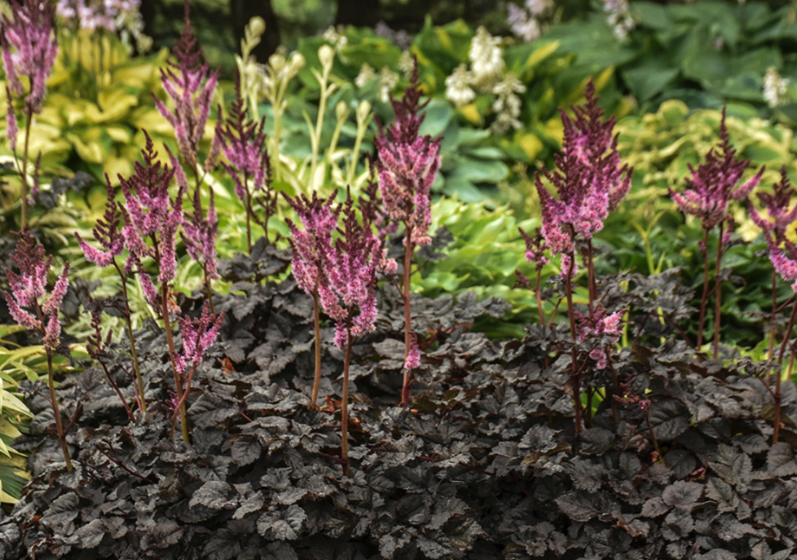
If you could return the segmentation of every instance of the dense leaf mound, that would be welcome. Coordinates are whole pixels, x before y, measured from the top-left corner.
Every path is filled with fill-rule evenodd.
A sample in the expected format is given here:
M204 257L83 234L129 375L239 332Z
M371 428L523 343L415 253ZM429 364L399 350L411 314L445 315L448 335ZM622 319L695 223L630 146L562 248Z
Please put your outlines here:
M413 300L413 328L428 340L411 411L398 407L403 359L402 314L395 292L382 294L377 333L358 339L352 371L351 477L344 477L339 462L339 390L343 356L332 343L332 329L324 331L324 405L320 411L309 408L313 348L310 299L291 282L260 284L257 277L279 271L285 257L259 244L252 256L223 264L222 273L236 282L229 295L215 298L217 310L228 314L215 357L198 372L188 412L193 430L190 445L169 436L171 421L164 415L169 375L166 339L154 325L137 333L152 405L149 414L132 425L102 374L92 368L61 383L61 401L79 406L69 438L76 470L66 473L57 441L48 435L54 421L42 386L25 384L30 407L36 414L30 434L14 445L30 452L34 478L10 516L0 517L0 558L72 558L313 559L603 559L788 559L797 547L796 390L792 383L784 385L782 442L770 447L772 401L753 363L741 361L728 369L717 362L698 362L686 345L669 336L660 346L636 344L624 350L614 364L630 391L652 402L646 412L661 455L657 455L643 409L633 403L599 407L580 436L574 437L572 397L568 393L569 352L553 357L546 368L544 355L570 334L560 328L531 328L527 340L499 343L468 331L475 318L486 313L499 318L507 308L502 300L477 301L474 295ZM632 295L643 305L666 312L678 301L664 275L648 280L630 277ZM662 323L648 320L639 326L658 342ZM184 299L182 306L199 314L202 300ZM117 380L129 398L133 390L120 368Z

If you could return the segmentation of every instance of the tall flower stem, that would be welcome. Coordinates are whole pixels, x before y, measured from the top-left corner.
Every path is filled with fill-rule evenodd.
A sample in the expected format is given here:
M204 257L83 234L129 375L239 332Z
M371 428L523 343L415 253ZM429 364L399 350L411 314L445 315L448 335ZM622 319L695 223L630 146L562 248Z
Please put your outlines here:
M777 272L773 271L772 278L772 311L770 319L769 342L768 359L772 360L774 356L775 340L776 328L774 324L778 306L777 303L777 296L776 273Z
M318 291L318 278L316 284L316 289L313 295L314 327L315 343L315 367L314 382L312 391L311 404L312 408L316 408L320 384L321 372L321 347L320 324L320 311Z
M717 252L715 268L715 289L716 293L715 298L715 316L714 329L713 352L713 358L717 360L718 356L721 314L721 295L722 283L720 277L723 241L722 240L724 223L720 222Z
M57 435L60 443L67 467L68 471L72 471L73 469L69 452L65 438L59 406L58 406L54 383L54 374L52 364L52 355L50 349L46 347L45 350L47 362L48 374L48 385L50 397L56 424ZM34 302L35 309L40 322L44 325L45 319L42 310L38 302Z
M704 322L708 295L709 271L708 242L709 234L709 230L705 228L703 242L704 252L704 275L703 292L701 302L698 329L697 347L698 351L702 347Z
M203 266L205 275L204 280L206 295L207 300L209 304L211 313L215 316L215 309L212 297L211 281L208 275L207 268L206 266Z
M543 306L542 296L540 291L541 283L542 268L538 266L537 271L535 287L535 294L537 303L539 320L541 325L543 326L546 324L544 315Z
M575 253L574 251L569 254L570 258L569 267L566 277L566 296L567 300L570 331L573 343L571 351L571 383L574 402L575 430L576 436L581 432L582 418L582 411L580 399L580 385L579 372L576 365L577 357L576 343L577 337L576 331L575 316L572 293L573 292L572 279L574 271L575 259Z
M778 444L780 426L782 393L781 392L782 371L779 370L776 375L776 384L774 396L773 431L773 436L772 445ZM778 359L779 366L782 366L786 348L790 339L797 315L797 301L795 301L790 318L786 333L780 348ZM792 353L792 364L794 359L794 353ZM790 371L792 366L790 364Z
M161 289L161 297L162 313L164 320L164 326L166 332L171 364L172 366L178 401L183 403L180 408L182 435L184 442L189 443L189 436L185 405L183 401L183 396L182 383L175 360L176 353L172 328L168 307L168 285L162 282Z
M32 118L32 111L29 106L26 106L26 127L22 166L20 173L22 183L21 202L21 230L27 229L27 200L28 196L27 171L29 156L29 143Z
M350 313L347 318L346 328L347 336L347 340L344 365L344 372L341 411L342 422L341 425L341 448L343 464L343 472L344 476L349 476L348 443L348 408L349 386L349 373L352 349L352 338L351 327L352 319Z
M410 288L410 282L412 258L413 247L412 242L412 228L410 225L406 231L405 242L405 252L403 276L403 289L405 329L405 349L404 356L405 364L409 355L412 343L411 311ZM402 408L408 408L410 397L411 369L407 368L404 375L402 391Z
M46 353L48 372L48 386L56 423L56 428L58 437L66 463L68 472L73 470L69 452L65 438L59 407L58 407L54 384L54 377L52 365L52 357L50 351L46 349Z
M131 311L129 305L129 300L126 277L114 259L114 265L121 279L122 289L125 302L125 316L128 335L136 380L138 386L140 397L141 412L146 414L147 408L142 377L133 333L133 328L131 318Z

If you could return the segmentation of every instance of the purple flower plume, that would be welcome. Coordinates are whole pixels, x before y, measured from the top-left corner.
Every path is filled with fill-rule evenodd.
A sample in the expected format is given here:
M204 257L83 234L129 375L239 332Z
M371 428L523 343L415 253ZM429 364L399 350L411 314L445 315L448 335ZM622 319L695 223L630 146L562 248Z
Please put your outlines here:
M537 228L533 237L519 227L518 229L525 242L526 250L525 256L528 262L536 263L538 269L542 268L549 261L545 255L547 248L545 239L542 234L541 229Z
M178 371L181 375L192 368L196 368L203 362L205 353L215 342L224 317L224 313L214 316L209 310L209 306L206 301L200 318L191 319L183 317L178 318L182 340L182 353L175 356L175 363Z
M319 290L321 302L325 312L336 321L335 343L342 349L348 344L347 334L347 323L351 320L351 333L354 338L373 330L377 313L376 288L376 275L383 257L383 244L374 236L371 224L366 220L361 224L358 219L350 194L342 211L344 224L338 229L340 235L323 255L323 270L328 282L320 284Z
M53 351L58 347L61 327L58 317L58 311L68 288L68 275L70 264L68 260L61 275L47 297L47 275L52 265L52 256L46 257L44 247L37 243L29 231L26 230L19 234L15 252L11 255L11 259L19 270L18 274L8 269L5 272L11 291L4 293L9 312L19 325L39 332L43 337L43 343L47 350ZM34 308L32 313L24 308Z
M768 237L769 256L774 268L784 281L791 283L791 287L794 292L797 292L797 246L788 240L784 240L784 249L781 249L777 242Z
M786 230L797 218L797 205L789 209L792 198L795 194L788 177L786 168L784 165L781 169L781 182L774 184L774 193L759 193L758 197L765 206L769 220L765 218L757 211L752 202L748 201L749 214L754 223L762 230L767 237L772 237L777 243L785 238Z
M590 352L590 357L596 360L598 369L605 369L607 364L607 354L610 347L619 340L622 333L622 318L625 311L623 310L610 314L600 305L587 316L576 313L576 318L579 323L577 330L577 335L579 342L589 338L597 341L596 345Z
M141 261L150 256L157 262L159 269L159 282L165 284L174 279L176 271L176 257L175 248L177 232L183 220L182 199L188 187L182 168L174 155L166 148L172 164L171 168L157 161L158 154L149 135L145 131L146 145L142 152L144 163L136 162L133 176L128 179L119 176L127 208L122 208L125 224L122 230L122 236L129 253L126 270L138 269L140 279L149 303L159 309L157 299L150 298L156 294L150 277L141 267ZM173 201L169 194L169 185L176 176L179 189ZM151 240L152 246L147 244L147 240Z
M187 252L191 258L202 264L204 271L209 279L218 279L215 241L218 225L215 209L213 189L211 187L207 218L203 217L199 189L195 191L193 203L193 214L189 215L187 219L183 221L183 230L181 236Z
M670 195L683 213L695 216L700 219L705 230L709 230L728 219L727 207L731 200L740 201L746 199L755 186L760 182L764 167L752 178L737 188L737 184L751 162L747 160L735 161L736 150L732 148L725 122L725 109L723 108L720 129L720 142L718 150L712 149L706 156L705 162L701 163L696 170L690 163L689 168L693 176L687 180L688 187L681 195L670 189Z
M552 254L569 254L574 252L576 235L588 240L603 227L603 222L611 211L615 210L630 189L632 169L622 164L617 148L617 136L612 136L615 121L613 116L602 122L603 111L597 104L599 98L591 81L585 90L586 106L572 108L575 115L571 117L561 110L564 128L563 151L555 156L555 168L552 172L543 168L543 174L554 186L558 194L558 199L554 198L544 186L538 173L535 181L542 208L542 234ZM566 270L570 261L563 263L562 268Z
M404 242L417 246L429 244L431 240L428 234L431 223L430 190L440 166L440 138L433 139L428 135L419 137L419 130L425 117L423 109L429 102L421 103L421 91L416 63L410 84L401 100L391 99L395 115L395 122L384 131L379 125L379 136L374 140L379 158L378 167L380 188L385 207L391 219L404 224L411 236Z
M37 113L41 111L46 94L46 81L52 70L58 50L57 38L55 32L53 3L39 0L11 0L11 17L3 15L0 27L0 42L5 70L10 92L18 98L25 92L19 76L28 76L30 80L30 90L25 100L26 105L30 112Z
M75 236L86 258L98 266L104 267L111 265L116 257L122 254L125 246L123 236L119 228L123 213L119 203L115 199L114 190L106 173L107 202L103 219L98 220L93 230L94 238L103 247L104 251L95 248L87 244L76 231Z
M318 294L322 288L329 291L329 281L324 270L324 257L332 251L332 234L337 227L339 217L343 208L342 206L333 207L335 196L331 196L327 199L319 198L315 191L312 199L304 195L295 198L285 197L298 216L305 230L301 230L291 219L285 220L292 234L290 241L293 253L292 272L299 287L309 295Z
M224 126L217 126L216 138L220 141L222 151L228 162L221 162L224 169L233 177L236 193L245 204L251 194L248 183L251 179L254 192L261 191L270 179L270 161L266 146L265 116L258 122L253 121L249 116L240 87L240 76L236 73L235 89L236 97ZM221 107L218 114L221 115Z
M157 109L169 122L174 129L180 153L187 165L194 168L197 162L196 157L210 111L211 100L218 81L219 71L210 72L208 62L202 62L202 51L199 47L190 22L188 2L185 2L185 20L182 34L172 50L178 62L167 61L168 67L161 70L161 79L164 90L174 103L174 112L169 111L163 102L153 95Z

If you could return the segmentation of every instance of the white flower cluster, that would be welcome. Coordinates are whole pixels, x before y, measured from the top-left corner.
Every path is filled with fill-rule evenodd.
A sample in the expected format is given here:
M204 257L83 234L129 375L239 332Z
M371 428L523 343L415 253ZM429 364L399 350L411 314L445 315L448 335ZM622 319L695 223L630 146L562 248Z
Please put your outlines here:
M619 39L623 39L630 31L636 27L636 23L630 14L628 0L603 0L604 8L608 15L607 20L608 24L613 28L614 33Z
M778 70L773 66L768 68L764 79L763 96L768 106L772 108L785 104L789 102L788 88L789 80L780 76Z
M522 8L512 3L508 4L508 16L507 20L512 31L516 36L526 42L530 42L539 38L544 30L553 12L554 6L553 0L527 0Z
M131 38L135 41L139 52L147 52L151 47L153 42L151 38L143 33L144 25L143 19L140 13L140 0L59 0L56 6L56 11L59 16L68 21L73 21L82 29L94 31L100 28L112 33L119 32L124 44L131 48Z
M492 105L493 111L497 114L496 119L491 126L494 132L501 134L505 134L513 129L520 129L523 125L518 119L519 115L520 117L522 101L516 94L525 92L526 88L524 85L514 73L510 72L505 75L504 79L493 87L493 94L496 96Z
M455 107L461 107L471 103L475 100L477 92L491 94L493 98L491 107L496 117L491 126L492 130L499 134L504 134L514 129L519 129L523 126L519 119L522 107L522 100L517 94L525 92L526 88L517 75L511 72L506 72L500 38L491 36L484 27L479 27L471 43L469 52L470 66L462 64L445 80L446 88L446 97ZM550 0L530 0L527 5L535 4L534 9L539 9Z
M390 95L392 94L399 82L400 76L388 67L382 67L378 74L369 64L363 63L359 73L355 80L355 85L359 88L363 88L374 79L378 78L379 100L386 104L390 99Z
M322 34L322 38L332 44L336 51L346 46L348 41L347 37L345 36L343 27L341 26L337 28L335 26L331 26Z

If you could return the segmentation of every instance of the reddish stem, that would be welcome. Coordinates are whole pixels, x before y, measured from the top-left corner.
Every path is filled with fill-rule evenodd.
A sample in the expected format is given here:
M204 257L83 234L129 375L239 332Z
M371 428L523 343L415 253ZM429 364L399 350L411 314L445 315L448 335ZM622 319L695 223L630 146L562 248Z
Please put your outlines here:
M715 289L716 293L715 302L715 320L714 329L713 352L713 358L717 360L718 354L721 314L721 283L720 276L722 252L723 243L722 241L724 224L720 223L716 262L715 267Z
M699 351L702 346L705 315L708 295L709 271L708 244L709 231L707 228L704 232L704 237L703 241L704 245L704 276L703 293L701 301L700 312L698 327L697 350Z
M410 285L411 264L413 248L412 240L412 226L407 226L405 240L405 249L404 268L403 272L404 278L403 290L405 323L405 350L404 354L405 364L409 354L412 342L411 314ZM408 408L410 399L411 370L407 368L404 375L402 391L402 407Z
M342 422L341 425L341 438L342 436L341 446L343 465L343 472L344 476L349 476L348 443L348 408L349 386L349 372L352 349L351 320L351 312L347 318L347 343L345 355L342 402L341 407Z

